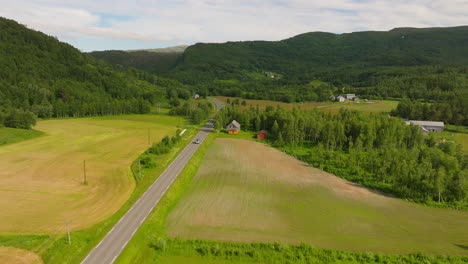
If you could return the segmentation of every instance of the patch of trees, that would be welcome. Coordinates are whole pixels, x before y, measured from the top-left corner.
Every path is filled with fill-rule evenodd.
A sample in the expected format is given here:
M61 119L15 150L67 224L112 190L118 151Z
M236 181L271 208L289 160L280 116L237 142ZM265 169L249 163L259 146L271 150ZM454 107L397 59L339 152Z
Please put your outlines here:
M190 118L194 124L199 124L203 121L211 117L213 113L214 109L214 105L210 102L198 102L188 101L179 106L175 106L170 110L169 114L174 115L184 116Z
M460 147L451 142L437 142L433 136L425 137L419 126L407 125L399 119L379 114L369 115L357 112L341 110L335 115L314 111L304 111L297 109L288 111L281 108L267 107L263 110L258 107L251 107L247 110L232 106L226 106L218 114L215 124L216 128L223 128L235 118L242 126L243 130L257 131L262 130L268 131L268 138L276 146L315 166L352 181L395 194L401 197L421 202L437 202L466 207L468 190L468 165L467 160Z
M32 112L23 110L23 109L8 108L4 110L2 112L0 108L0 126L3 126L16 128L29 129L36 124L36 117Z
M422 120L443 121L447 124L460 125L468 126L468 97L458 97L446 102L437 103L425 103L418 101L403 100L398 104L397 108L392 111L391 114L397 116L407 119L416 120Z
M180 141L181 137L179 135L180 132L175 135L176 136L171 137L169 136L165 136L159 143L155 143L146 151L149 153L159 155L168 153L172 148L172 147Z
M151 169L157 166L157 161L158 156L169 153L181 140L182 138L180 135L180 130L178 129L175 135L171 137L172 136L165 136L161 141L157 143L153 143L149 149L148 149L142 154L132 163L131 168L134 178L139 182L144 176L145 170L147 173L147 169Z

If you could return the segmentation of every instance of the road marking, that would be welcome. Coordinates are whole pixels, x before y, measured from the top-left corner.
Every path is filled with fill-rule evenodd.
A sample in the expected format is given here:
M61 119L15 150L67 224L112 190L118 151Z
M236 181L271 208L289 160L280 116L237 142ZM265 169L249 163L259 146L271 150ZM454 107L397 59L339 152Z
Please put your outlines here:
M96 247L96 248L100 246L103 241L102 239L100 242Z

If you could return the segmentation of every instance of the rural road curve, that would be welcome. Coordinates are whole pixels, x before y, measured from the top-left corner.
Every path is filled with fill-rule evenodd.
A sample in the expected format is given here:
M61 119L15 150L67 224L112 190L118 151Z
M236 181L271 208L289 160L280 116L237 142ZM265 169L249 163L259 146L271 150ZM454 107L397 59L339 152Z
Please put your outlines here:
M207 136L213 130L213 119L210 119L195 137L200 139L200 144L189 143L177 157L163 172L131 208L127 212L102 240L89 254L81 263L84 264L112 264L147 217L188 162ZM222 108L222 104L215 99L209 99L216 104L218 112Z

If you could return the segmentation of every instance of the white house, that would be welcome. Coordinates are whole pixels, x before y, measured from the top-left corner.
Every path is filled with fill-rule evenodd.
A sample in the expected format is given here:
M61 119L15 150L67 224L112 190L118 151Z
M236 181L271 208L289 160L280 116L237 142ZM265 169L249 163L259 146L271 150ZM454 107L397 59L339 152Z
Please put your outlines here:
M340 94L337 98L336 96L336 100L340 102L344 102L345 101L345 97L341 95Z
M356 97L355 94L347 94L346 97L346 99L351 100Z

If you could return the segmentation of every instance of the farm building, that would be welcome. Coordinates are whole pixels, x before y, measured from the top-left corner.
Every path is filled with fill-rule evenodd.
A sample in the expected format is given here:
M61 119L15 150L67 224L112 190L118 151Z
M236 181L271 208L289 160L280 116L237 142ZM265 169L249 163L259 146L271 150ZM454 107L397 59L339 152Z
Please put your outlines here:
M330 95L329 97L331 101L335 101L336 99L337 98L333 95Z
M195 94L193 97L194 99L199 100L200 99L200 95L199 94Z
M346 97L346 99L351 100L356 97L355 94L347 94Z
M405 122L408 124L410 124L417 125L421 127L425 135L426 135L430 132L442 132L444 129L444 122L438 121L425 121L413 120L409 120Z
M262 130L258 132L257 135L257 139L267 139L267 132L264 130Z
M336 100L340 102L344 102L345 101L345 97L340 95L336 97Z
M238 134L241 128L241 125L235 120L234 120L229 124L227 125L226 130L229 134Z

